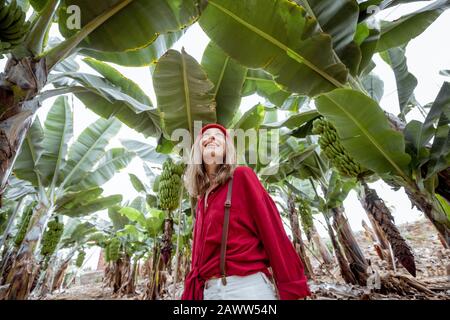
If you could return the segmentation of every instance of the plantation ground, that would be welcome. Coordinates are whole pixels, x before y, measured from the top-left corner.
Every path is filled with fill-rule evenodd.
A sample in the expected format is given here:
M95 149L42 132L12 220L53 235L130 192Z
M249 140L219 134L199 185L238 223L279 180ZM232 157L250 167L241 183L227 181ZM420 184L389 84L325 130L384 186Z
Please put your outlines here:
M415 279L408 275L405 269L398 265L396 274L388 266L387 262L383 261L377 256L372 243L363 232L357 233L357 239L366 257L370 259L373 269L379 276L382 285L381 290L371 290L363 287L347 285L340 277L337 265L328 268L321 266L315 258L309 255L316 274L315 279L310 281L310 287L313 294L312 299L326 300L331 299L399 299L405 300L414 299L443 299L450 300L450 250L443 249L431 224L426 220L421 220L413 223L399 225L399 229L412 248L416 259L417 275ZM135 295L121 297L113 296L110 288L102 288L102 283L92 283L84 285L73 286L63 291L45 298L51 300L73 300L120 299L135 300L140 299L140 295L143 289L143 282L137 285L137 294ZM164 299L172 299L172 284L167 285L170 295L165 294ZM176 296L181 295L182 285L177 284ZM388 283L388 287L383 286Z

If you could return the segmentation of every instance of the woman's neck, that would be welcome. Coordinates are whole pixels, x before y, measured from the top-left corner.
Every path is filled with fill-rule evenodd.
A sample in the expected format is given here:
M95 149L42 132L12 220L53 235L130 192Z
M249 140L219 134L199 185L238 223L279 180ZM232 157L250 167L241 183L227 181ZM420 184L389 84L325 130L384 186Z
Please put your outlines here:
M206 172L209 179L211 185L213 185L215 184L215 180L216 174L218 170L218 164L209 164L205 166L206 168Z

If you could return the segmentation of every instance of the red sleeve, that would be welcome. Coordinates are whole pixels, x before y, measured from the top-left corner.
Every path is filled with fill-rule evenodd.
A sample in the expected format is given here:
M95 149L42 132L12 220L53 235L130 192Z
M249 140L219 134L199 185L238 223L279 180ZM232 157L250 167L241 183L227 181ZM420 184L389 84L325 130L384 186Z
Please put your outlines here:
M282 220L277 208L273 200L267 192L252 169L248 167L241 167L238 174L241 178L239 182L244 184L244 189L247 190L246 197L246 209L253 215L259 236L269 259L280 296L280 300L292 300L302 298L311 294L310 293L304 273L304 267L292 243L289 239L283 226Z

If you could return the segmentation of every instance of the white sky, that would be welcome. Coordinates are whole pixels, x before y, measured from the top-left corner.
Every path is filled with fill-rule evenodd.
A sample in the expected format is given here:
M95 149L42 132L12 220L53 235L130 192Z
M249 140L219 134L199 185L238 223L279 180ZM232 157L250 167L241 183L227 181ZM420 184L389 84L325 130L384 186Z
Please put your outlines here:
M446 11L421 35L409 43L406 53L410 72L415 75L419 82L415 91L416 99L423 105L434 100L445 78L439 75L439 70L450 69L450 46L447 41L450 28L450 11ZM380 181L372 185L392 210L396 223L402 223L416 220L424 215L415 209L411 209L411 204L403 191L394 192L385 184ZM137 195L128 178L128 173L134 173L144 180L145 176L140 159L135 158L127 168L123 170L103 186L105 195L116 194L122 194L124 199L131 200ZM399 112L395 81L392 70L377 56L375 60L377 67L373 70L384 82L385 93L380 105L385 109L395 115ZM187 52L200 62L204 50L209 40L200 27L196 24L189 28L185 35L174 45L173 49L180 50L183 46ZM123 74L136 82L151 98L156 107L156 99L154 94L150 72L148 67L130 68L114 65ZM344 202L344 206L352 228L356 231L362 229L361 220L369 221L356 196L356 192L352 191ZM91 123L99 117L89 110L78 100L74 98L74 130L76 136ZM119 135L111 141L110 147L120 147L119 138L131 138L155 144L155 139L145 139L142 135L123 125ZM404 14L424 6L423 2L404 5L396 7L388 13L382 12L380 16L389 20L393 20ZM242 99L241 110L245 111L259 102L265 102L262 98L255 95ZM38 113L39 118L43 121L54 99L48 99ZM326 232L322 225L323 221L321 216L317 217L322 223L316 223L319 232L326 237ZM414 119L423 120L419 112L412 112L408 119ZM88 66L82 65L81 71L94 72ZM96 258L89 262L88 267L95 268ZM55 27L51 34L59 36ZM0 62L0 66L4 66L5 58ZM105 217L105 213L100 215Z

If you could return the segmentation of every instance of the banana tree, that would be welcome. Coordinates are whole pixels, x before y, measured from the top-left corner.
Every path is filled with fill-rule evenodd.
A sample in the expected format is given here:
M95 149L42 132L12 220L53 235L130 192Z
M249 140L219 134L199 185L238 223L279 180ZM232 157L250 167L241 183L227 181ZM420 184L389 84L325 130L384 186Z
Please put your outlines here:
M317 110L336 126L338 133L349 153L363 165L386 179L393 175L398 184L405 187L412 196L414 202L436 226L445 243L449 244L448 218L441 205L436 202L433 189L431 193L423 189L410 173L411 159L405 150L405 138L392 128L388 119L376 101L370 98L359 77L368 74L373 68L372 57L374 53L402 46L422 33L440 14L450 6L450 1L440 0L391 22L382 22L379 30L360 17L362 11L367 11L368 6L358 6L355 1L297 1L298 5L288 0L274 1L251 1L211 0L203 12L199 23L208 36L229 56L248 68L261 68L273 75L275 81L286 90L315 98ZM369 113L372 119L364 118Z
M105 209L122 200L120 195L115 195L104 197L100 196L103 190L99 187L112 178L115 172L127 166L134 154L124 149L116 148L104 151L110 139L120 130L120 122L115 119L99 119L83 131L75 141L70 144L73 133L73 121L71 107L66 97L59 97L49 112L43 129L39 120L34 122L16 162L14 173L16 177L30 182L34 187L38 196L38 203L34 210L28 231L15 259L15 263L11 271L9 298L26 298L30 276L26 271L25 264L32 264L34 260L33 254L41 237L47 221L51 217L57 215L64 215L74 217L79 217Z
M22 144L33 121L34 115L45 97L70 92L84 93L84 96L94 95L110 102L106 104L108 110L100 109L94 105L90 105L96 113L120 114L119 118L125 119L129 123L136 124L142 130L155 136L159 135L159 126L155 125L158 116L148 103L137 108L131 96L109 83L105 77L96 78L97 82L89 82L93 79L84 79L79 85L61 86L61 82L54 79L52 74L65 69L66 63L73 56L86 56L123 65L149 65L157 59L184 33L180 30L189 26L198 18L199 10L196 0L179 1L173 0L158 1L154 0L97 0L94 7L90 1L82 0L55 0L31 1L32 16L25 20L25 11L28 7L22 8L14 1L2 1L0 5L4 26L2 26L0 54L7 54L6 68L2 74L0 121L1 139L0 147L2 152L0 175L0 194L2 194ZM48 36L50 29L56 22L64 39L51 43ZM151 128L144 128L142 122L153 123ZM50 86L48 92L44 93L45 86Z

